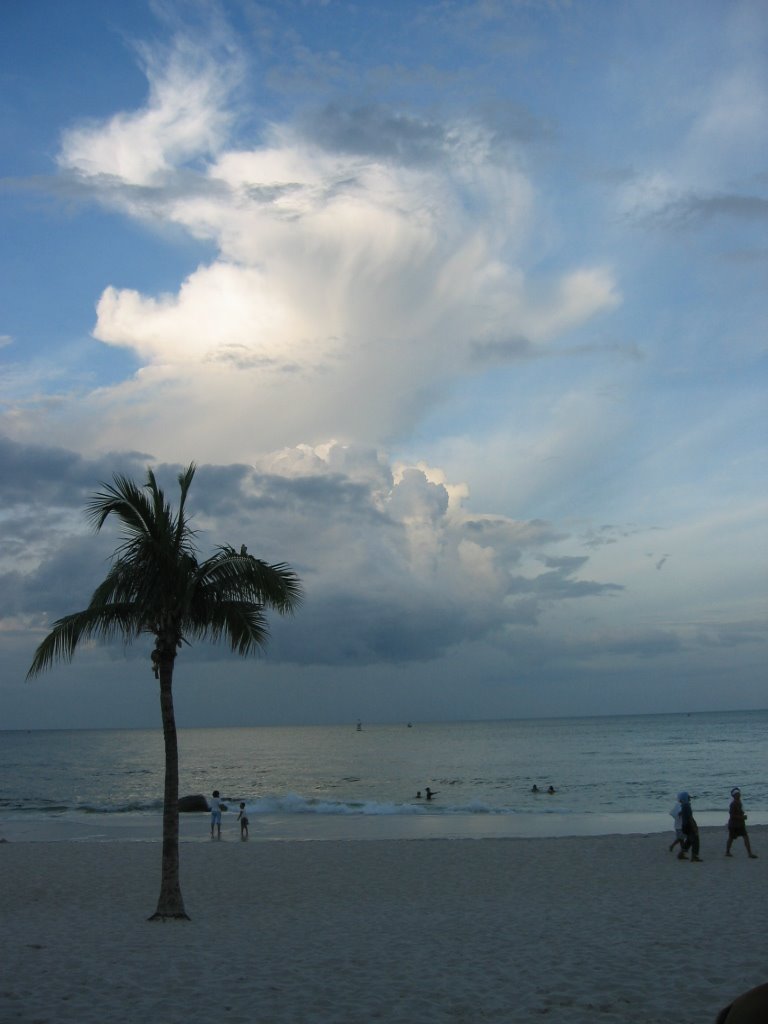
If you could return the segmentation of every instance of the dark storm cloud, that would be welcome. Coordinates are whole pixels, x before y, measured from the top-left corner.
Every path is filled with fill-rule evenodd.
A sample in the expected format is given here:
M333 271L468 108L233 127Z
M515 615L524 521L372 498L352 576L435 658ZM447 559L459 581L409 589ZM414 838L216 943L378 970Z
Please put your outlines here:
M325 461L299 453L285 454L287 475L261 471L246 464L200 465L187 507L200 549L205 556L219 543L245 544L255 556L291 564L305 582L306 601L296 616L287 620L268 615L272 637L268 649L269 660L297 665L367 665L430 661L461 645L483 642L503 644L507 628L536 626L542 610L554 601L605 595L622 589L619 585L578 579L588 559L574 556L547 557L535 554L541 547L568 539L543 520L515 521L499 517L464 517L451 511L446 486L430 481L421 469L405 468L394 481L390 466L374 452L339 446ZM29 624L31 650L53 620L86 606L96 585L104 576L118 539L117 524L111 521L95 536L80 513L87 498L118 471L143 481L148 459L135 453L116 454L92 461L55 448L37 448L5 442L0 450L0 461L16 497L0 538L0 618ZM153 469L169 500L175 505L180 465L158 464ZM230 661L226 646L197 645L184 656L193 662ZM537 575L521 576L509 570L520 563L526 551L545 566Z
M410 601L407 612L391 598L382 601L362 594L330 594L328 599L315 602L306 611L306 618L299 636L287 636L291 660L317 664L371 664L382 661L392 663L429 659L447 646L464 629L457 612L425 603L414 608Z
M333 103L306 116L298 123L303 137L330 152L336 152L394 162L406 166L428 166L443 160L456 144L457 130L449 124L377 105L349 107ZM483 126L494 149L501 151L510 143L528 143L551 137L551 129L520 105L499 102L495 104L483 104L473 107L469 120Z
M497 609L493 617L473 615L467 607L432 593L421 592L412 584L409 594L367 595L365 591L332 593L308 601L301 613L301 624L274 620L271 629L273 640L270 652L290 662L323 665L371 665L382 662L392 664L433 660L450 648L461 643L486 637L500 626L504 617L501 609Z
M651 222L677 229L695 227L719 218L726 218L751 221L764 221L768 219L768 198L756 195L731 194L725 193L704 195L692 194L678 197L658 208L650 216Z
M531 357L534 353L534 347L531 341L523 335L513 335L507 338L478 341L471 341L470 346L471 358L475 361L485 363L503 362Z
M519 577L515 579L513 593L532 593L544 599L569 599L603 595L623 591L623 586L611 583L600 583L593 581L571 579L573 575L582 569L588 560L585 556L572 557L547 558L543 560L549 571L540 574L532 579Z
M130 475L141 471L151 461L149 456L138 453L109 453L95 460L86 458L61 448L22 444L0 436L0 502L4 508L20 504L56 505L62 507L81 507L85 497L102 482L110 480L115 472L122 472Z
M389 520L372 504L370 488L367 484L351 480L343 474L312 474L296 477L287 477L276 474L262 473L245 465L227 466L201 465L195 480L195 508L212 515L238 516L245 520L250 514L277 513L310 519L317 513L337 519L353 518L383 523Z
M304 137L326 150L395 161L407 165L420 165L431 164L442 158L450 144L450 137L445 127L435 122L398 112L376 105L347 108L334 104L330 104L304 118L300 125Z
M99 201L119 207L127 205L139 216L153 217L159 211L167 209L168 205L182 198L226 199L232 191L225 182L181 168L168 172L161 183L150 185L129 183L118 175L104 172L91 174L62 170L55 176L0 177L0 190L42 200L49 199L74 209ZM249 200L267 205L274 203L282 194L300 186L283 185L255 186L247 190Z
M13 571L0 574L0 617L23 615L39 625L86 607L98 582L105 576L114 542L104 535L96 536L78 536L72 533L59 534L56 545L46 545L36 549L33 543L27 553L30 558L38 557L42 560L34 570L27 572Z
M567 535L554 529L551 523L538 519L522 521L512 521L499 517L485 517L466 520L463 528L476 542L481 543L485 540L496 541L503 538L506 542L527 546L551 543L566 539Z

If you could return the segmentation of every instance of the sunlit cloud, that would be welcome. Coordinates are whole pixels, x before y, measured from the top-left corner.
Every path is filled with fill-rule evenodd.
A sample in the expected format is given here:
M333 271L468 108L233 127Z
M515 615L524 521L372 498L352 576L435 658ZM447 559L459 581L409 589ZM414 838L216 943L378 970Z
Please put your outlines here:
M149 86L148 104L140 111L116 114L105 123L84 123L68 129L64 134L58 159L60 167L82 179L115 181L127 186L160 186L178 168L198 158L205 158L219 150L227 136L232 118L226 107L226 100L237 75L238 62L234 53L228 61L218 62L214 53L182 35L176 37L171 48L141 47L142 62Z
M502 339L524 337L526 346L542 347L620 302L611 268L577 266L556 275L532 274L521 257L536 221L536 191L509 148L501 160L487 128L464 120L448 123L402 117L378 107L351 112L327 107L321 133L315 124L271 124L258 147L234 148L228 144L230 79L181 37L166 62L145 58L150 88L145 108L67 132L59 158L61 167L92 187L94 197L138 219L175 226L216 246L218 257L191 273L173 294L149 295L113 283L99 298L94 336L106 344L128 348L144 365L134 379L84 399L104 420L102 440L123 438L132 418L134 443L169 457L178 449L179 409L188 446L208 456L214 437L240 458L252 454L254 437L271 447L338 436L382 443L417 421L452 381L478 371L477 352L491 353L494 362L515 361L522 354ZM227 422L235 402L239 432ZM278 408L285 435L275 429Z

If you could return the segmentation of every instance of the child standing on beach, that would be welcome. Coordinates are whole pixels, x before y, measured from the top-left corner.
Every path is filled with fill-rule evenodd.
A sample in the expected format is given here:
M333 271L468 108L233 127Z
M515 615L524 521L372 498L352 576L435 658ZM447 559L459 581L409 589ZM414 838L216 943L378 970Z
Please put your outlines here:
M210 828L212 840L214 837L215 828L217 832L217 838L221 840L221 824L222 806L220 798L220 794L218 790L214 790L212 796L210 804L211 810L211 823Z
M240 802L238 816L237 820L240 822L241 840L248 840L248 824L249 824L244 802Z
M725 855L731 857L731 846L736 838L742 837L749 857L754 859L758 856L752 852L749 838L747 833L746 824L747 816L742 806L740 788L734 787L731 791L732 802L729 807L728 832L728 837Z

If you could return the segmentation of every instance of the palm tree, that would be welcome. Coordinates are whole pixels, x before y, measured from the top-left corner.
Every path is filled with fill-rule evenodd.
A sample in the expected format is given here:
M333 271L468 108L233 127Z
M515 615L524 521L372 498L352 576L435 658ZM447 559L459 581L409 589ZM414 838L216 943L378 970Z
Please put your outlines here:
M111 514L118 518L121 528L121 542L113 554L111 567L104 581L96 589L87 608L59 619L36 650L27 678L37 675L58 660L71 661L79 643L92 637L108 640L121 636L126 644L145 633L155 637L151 657L154 674L159 681L161 713L165 748L165 771L161 889L156 911L149 920L187 919L179 881L178 750L172 693L173 672L178 649L192 639L226 640L235 652L245 656L264 646L269 634L264 609L269 607L284 615L294 610L302 599L300 578L285 564L270 565L249 555L246 548L220 547L210 558L199 563L194 538L184 507L196 468L193 462L178 478L180 497L178 512L169 505L150 468L144 486L115 473L112 485L103 484L86 506L86 515L97 533Z

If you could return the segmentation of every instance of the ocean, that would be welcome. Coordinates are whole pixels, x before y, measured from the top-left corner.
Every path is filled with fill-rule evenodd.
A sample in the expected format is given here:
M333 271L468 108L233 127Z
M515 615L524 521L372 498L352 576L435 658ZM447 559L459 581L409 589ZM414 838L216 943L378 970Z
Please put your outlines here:
M680 788L692 792L699 825L725 825L730 787L740 785L750 824L768 824L768 711L445 723L355 724L332 726L180 729L180 795L221 793L232 813L225 815L225 834L236 835L235 814L240 801L247 803L252 839L401 838L537 836L671 831L669 811ZM0 836L11 838L71 839L158 838L163 786L163 743L160 729L152 730L0 731ZM183 815L182 838L206 838L206 815ZM437 793L432 801L415 798L428 787Z

